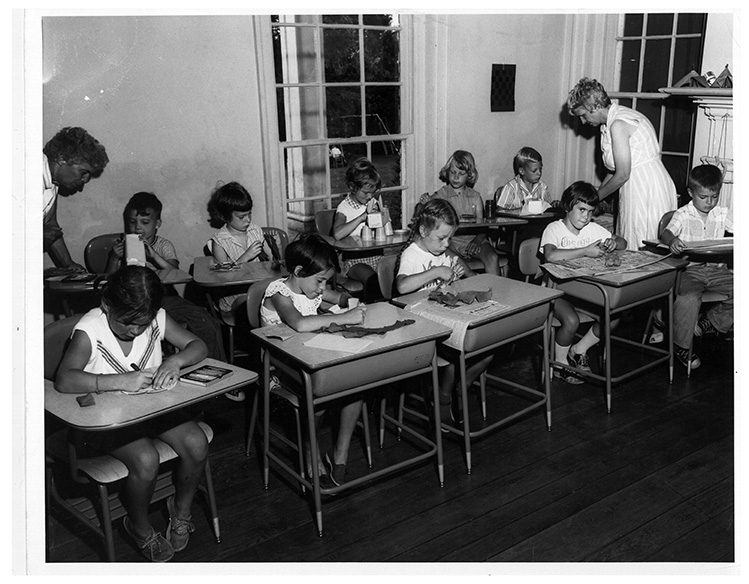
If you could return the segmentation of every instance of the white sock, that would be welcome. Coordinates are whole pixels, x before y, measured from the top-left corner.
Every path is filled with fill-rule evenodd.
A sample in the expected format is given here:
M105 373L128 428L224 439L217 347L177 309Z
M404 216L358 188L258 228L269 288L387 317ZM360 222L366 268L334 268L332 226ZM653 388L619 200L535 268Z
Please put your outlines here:
M573 346L572 351L575 354L586 354L588 350L600 340L593 332L593 327L591 326L588 330L586 334L582 337L580 341Z
M567 357L570 347L571 346L562 346L555 342L555 349L556 361L563 363L567 363Z

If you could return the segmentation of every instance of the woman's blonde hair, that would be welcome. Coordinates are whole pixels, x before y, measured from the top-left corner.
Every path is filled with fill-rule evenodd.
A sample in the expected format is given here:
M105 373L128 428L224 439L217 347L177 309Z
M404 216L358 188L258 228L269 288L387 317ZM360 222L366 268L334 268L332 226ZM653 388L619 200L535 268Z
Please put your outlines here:
M569 91L567 103L570 113L581 106L591 112L597 109L610 106L611 101L604 87L596 80L585 77L580 79L573 89Z

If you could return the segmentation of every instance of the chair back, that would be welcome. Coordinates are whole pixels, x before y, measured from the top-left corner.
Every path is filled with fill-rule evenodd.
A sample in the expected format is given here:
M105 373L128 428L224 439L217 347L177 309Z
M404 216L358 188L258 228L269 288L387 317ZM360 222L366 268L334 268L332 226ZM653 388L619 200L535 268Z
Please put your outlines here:
M659 239L674 215L675 211L669 211L664 214L659 222L657 235Z
M282 229L274 227L262 227L262 231L274 257L272 258L279 261L283 261L286 248L289 242L288 234Z
M278 278L270 278L265 280L254 283L250 286L247 292L247 296L246 305L249 324L253 329L260 327L260 320L259 311L263 296L269 284Z
M328 236L332 235L332 231L336 210L334 209L327 209L325 210L317 211L315 215L315 223L317 231L322 235Z
M395 278L395 266L398 255L396 254L392 254L388 255L384 255L379 261L377 265L377 273L381 294L386 300L390 300L393 296L393 290Z
M77 315L55 321L46 326L44 330L44 378L48 380L54 381L59 366L73 331L74 327L78 322L82 315Z
M84 250L84 260L87 270L92 273L101 274L105 272L108 261L109 253L116 241L122 238L122 233L112 233L94 237L89 241Z
M520 271L525 277L525 281L529 282L531 278L535 279L543 275L540 266L541 262L539 256L540 237L534 237L522 241L518 248L518 262Z

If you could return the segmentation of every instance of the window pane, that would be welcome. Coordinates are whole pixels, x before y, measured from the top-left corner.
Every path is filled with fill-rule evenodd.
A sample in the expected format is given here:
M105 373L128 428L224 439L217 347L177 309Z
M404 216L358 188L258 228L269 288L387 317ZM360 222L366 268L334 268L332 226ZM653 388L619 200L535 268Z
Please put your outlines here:
M401 140L387 140L387 141L372 142L372 155L371 159L381 176L382 180L382 188L396 186L401 184Z
M663 150L688 154L690 152L690 148L693 136L693 128L694 120L693 115L697 106L689 99L681 97L670 97L668 100L668 106L665 111L663 146Z
M671 35L673 27L673 14L655 14L652 13L648 14L647 35Z
M403 228L402 207L402 191L389 191L391 192L381 193L383 203L388 209L393 229L399 229Z
M365 81L372 81L376 82L400 80L399 55L399 32L390 30L364 30L364 39Z
M671 85L679 80L693 70L698 72L701 71L702 42L701 38L676 39L675 49L673 75Z
M638 81L640 58L640 54L641 40L635 41L626 41L622 43L622 57L621 72L620 91L633 92L638 91Z
M359 19L358 15L354 14L352 15L323 15L322 20L323 24L359 24Z
M359 87L326 87L327 120L328 138L338 138L362 136L362 129L361 95Z
M363 24L373 26L399 26L398 15L394 14L365 14L363 17Z
M318 82L320 78L317 61L315 57L315 29L307 27L281 27L273 26L272 31L274 51L275 73L276 83L297 83Z
M292 88L283 88L279 90L283 95L284 107L283 111L279 110L279 133L285 136L285 140L292 141L321 138L321 123L322 111L317 88L313 87L298 88L293 86Z
M326 83L345 82L360 82L359 53L359 37L357 29L323 29L323 48L325 79Z
M702 34L704 32L705 18L706 14L700 14L691 13L687 14L679 14L677 18L677 34L698 33Z
M365 88L366 110L366 135L384 135L400 133L400 87L394 87L378 86Z
M641 91L646 92L657 92L660 87L666 87L669 83L668 74L669 70L670 50L671 39L666 39L662 40L650 40L646 41L645 54L643 66L643 77Z
M317 201L298 201L306 197L322 197L326 196L327 166L328 148L323 145L292 148L284 149L284 166L286 178L286 189L288 218L287 225L290 231L309 231L310 224L314 225L314 211L320 208L325 208L325 200L321 203Z
M624 36L641 36L643 28L644 16L643 14L626 14L624 22Z
M662 161L674 182L677 192L681 198L679 205L688 201L686 190L687 179L689 168L689 157L672 155L662 155Z

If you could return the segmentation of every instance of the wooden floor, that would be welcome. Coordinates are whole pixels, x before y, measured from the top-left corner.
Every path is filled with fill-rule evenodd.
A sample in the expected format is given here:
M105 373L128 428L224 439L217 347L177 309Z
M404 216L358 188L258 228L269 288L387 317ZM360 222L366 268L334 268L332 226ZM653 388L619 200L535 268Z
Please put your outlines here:
M614 388L612 412L607 415L602 386L590 383L572 387L555 379L552 390L553 426L547 433L542 413L535 413L474 442L472 475L466 474L461 443L452 436L444 438L446 481L440 489L434 462L428 462L323 501L324 537L317 537L309 500L276 469L272 471L269 490L264 490L255 448L249 458L243 453L247 408L221 397L205 405L205 417L216 433L210 454L221 520L222 543L215 545L202 503L193 507L196 530L188 546L172 562L734 562L734 451L733 344L720 341L702 346L702 367L687 381L685 368L677 364L674 382L669 386L667 367L661 367ZM102 545L63 514L55 511L48 536L48 562L101 562ZM536 378L532 344L521 342L496 357L493 370L527 380ZM384 450L375 449L375 467L412 447L388 433ZM142 561L117 522L115 538L118 562ZM350 448L349 477L367 472L358 441ZM489 391L489 419L510 402L500 392ZM163 504L153 506L152 521L158 530L166 525ZM641 358L622 349L614 354L627 366ZM622 326L643 326L639 316ZM330 444L329 432L323 434L323 445Z

